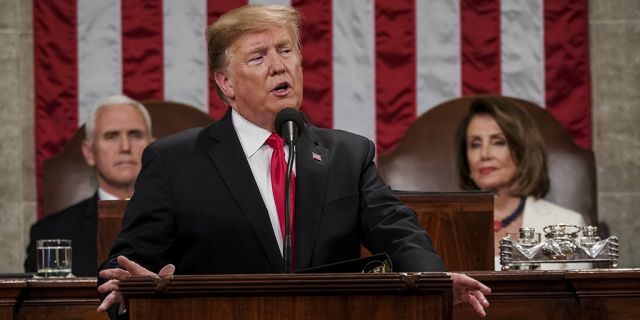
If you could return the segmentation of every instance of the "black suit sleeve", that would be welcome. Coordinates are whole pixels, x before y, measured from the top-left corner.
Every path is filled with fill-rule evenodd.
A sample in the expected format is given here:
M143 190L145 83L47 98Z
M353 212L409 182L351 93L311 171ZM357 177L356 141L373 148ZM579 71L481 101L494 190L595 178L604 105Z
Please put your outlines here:
M124 218L122 231L114 241L108 259L101 264L99 270L118 268L117 257L123 255L153 272L158 272L160 268L169 263L168 252L174 237L171 199L172 199L170 180L166 171L161 157L151 144L144 150L142 158L142 169L136 181L135 192L128 205ZM108 309L109 318L115 320L129 320L129 313L119 314L119 305L115 304ZM104 278L98 277L98 287L106 282ZM108 293L100 296L101 302Z
M129 203L124 217L122 229L112 246L108 260L103 263L100 269L112 268L117 266L116 259L118 255L123 255L153 272L157 272L165 265L173 262L170 250L175 236L172 197L171 182L159 152L151 145L144 150L142 158L142 168L135 187L135 192Z
M375 147L370 140L368 150L360 177L360 206L362 239L365 246L374 253L387 252L391 258L395 271L444 271L445 267L433 248L430 237L418 222L415 212L401 203L390 188L384 182L378 174L374 163Z
M29 243L27 247L27 256L24 263L24 268L25 272L36 272L37 267L36 256L37 255L36 248L36 241L40 238L37 234L35 225L32 225L30 229L30 239Z

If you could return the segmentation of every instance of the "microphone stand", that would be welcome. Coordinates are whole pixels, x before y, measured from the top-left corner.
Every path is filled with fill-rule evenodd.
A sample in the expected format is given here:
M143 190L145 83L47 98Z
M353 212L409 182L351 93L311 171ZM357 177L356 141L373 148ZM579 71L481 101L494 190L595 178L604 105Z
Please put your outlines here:
M290 198L291 200L290 191L290 179L292 171L296 153L295 144L292 140L286 144L289 146L289 153L287 165L285 187L285 199L284 203L285 211L285 237L283 243L284 273L292 273L291 259L292 261L292 243L290 225Z

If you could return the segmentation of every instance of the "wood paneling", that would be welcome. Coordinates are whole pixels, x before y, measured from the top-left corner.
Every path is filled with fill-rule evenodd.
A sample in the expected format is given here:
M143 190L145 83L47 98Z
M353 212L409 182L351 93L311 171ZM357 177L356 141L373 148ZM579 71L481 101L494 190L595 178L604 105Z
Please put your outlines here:
M172 319L165 316L174 313L185 315L178 319L201 319L196 316L204 312L229 318L268 319L268 312L282 318L305 319L302 315L309 315L307 319L388 319L414 319L430 314L441 305L444 314L452 302L446 293L440 299L427 300L422 296L447 291L451 283L442 273L414 275L392 274L327 274L176 276L174 281L156 281L146 278L132 278L122 282L128 295L143 302L141 306L131 306L131 311L146 319ZM492 294L488 296L491 305L487 310L488 319L578 319L585 320L606 319L617 320L636 319L640 313L640 269L602 269L589 271L513 271L505 272L479 271L465 273L492 287ZM54 279L0 279L0 320L25 319L72 319L107 320L107 314L97 314L98 300L96 290L96 280L91 278ZM468 306L453 306L453 320L479 319ZM147 307L148 303L161 305L160 309ZM155 293L168 291L163 295Z
M123 217L125 213L128 202L128 200L99 200L98 205L97 248L97 266L100 266L108 257L112 243L119 233L122 227Z
M578 319L585 320L606 319L617 320L636 319L640 313L640 269L600 269L598 270L572 271L520 271L498 272L467 272L466 274L482 282L492 288L492 293L488 297L491 306L487 310L487 319L516 319L520 320L547 319ZM454 319L458 320L467 319L477 319L472 310L467 306L455 306L454 311Z
M435 250L440 255L449 271L485 270L489 271L494 270L493 213L493 193L484 192L429 193L407 192L398 192L401 201L416 211L420 223L427 232L431 235Z
M70 278L66 279L6 279L0 280L0 292L2 304L0 304L0 319L4 320L15 319L27 320L66 319L108 320L108 316L104 314L99 314L96 310L99 304L96 288L96 280L92 278ZM15 300L12 305L4 304L11 299Z
M179 276L164 282L142 277L126 279L120 283L120 288L129 302L131 320L142 319L206 319L215 315L215 319L298 319L302 320L317 319L451 319L451 278L444 273L410 274L387 273L383 274L299 274L243 275Z

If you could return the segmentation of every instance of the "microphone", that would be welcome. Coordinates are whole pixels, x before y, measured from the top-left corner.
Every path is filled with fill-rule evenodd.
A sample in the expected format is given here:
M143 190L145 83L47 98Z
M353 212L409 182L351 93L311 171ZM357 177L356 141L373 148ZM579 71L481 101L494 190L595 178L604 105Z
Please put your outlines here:
M292 108L285 108L277 114L275 122L275 129L289 147L289 155L287 165L285 184L285 197L284 201L285 215L285 237L283 241L284 272L288 273L292 272L291 264L292 256L292 245L290 225L290 179L296 152L295 144L299 135L303 130L304 126L304 122L300 113L296 110Z
M304 128L304 122L301 114L296 110L292 108L285 108L278 113L276 117L275 124L275 129L278 133L285 141L287 145L296 144L297 138Z

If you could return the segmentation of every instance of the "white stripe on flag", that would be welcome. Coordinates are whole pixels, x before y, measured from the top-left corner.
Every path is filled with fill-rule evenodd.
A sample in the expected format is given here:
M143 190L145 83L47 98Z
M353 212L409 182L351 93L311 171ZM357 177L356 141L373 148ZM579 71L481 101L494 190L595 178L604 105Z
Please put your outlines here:
M333 19L333 83L334 127L362 135L376 142L375 66L374 21L374 6L371 0L362 0L346 1L334 0L332 5Z
M544 80L544 54L543 7L542 0L508 0L501 2L501 48L502 94L521 98L535 103L541 106L545 105Z
M197 107L204 112L208 113L208 74L206 41L204 33L206 26L206 2L201 0L185 0L181 1L163 1L163 32L164 36L163 47L164 71L164 92L165 100L177 101Z
M122 58L121 35L121 0L107 1L77 0L78 67L78 120L80 125L86 121L91 112L101 100L108 96L122 92Z
M460 56L461 52L460 41L460 9L459 0L445 0L441 1L416 1L416 72L417 100L416 112L418 117L432 107L447 100L455 98L461 95L461 67Z

